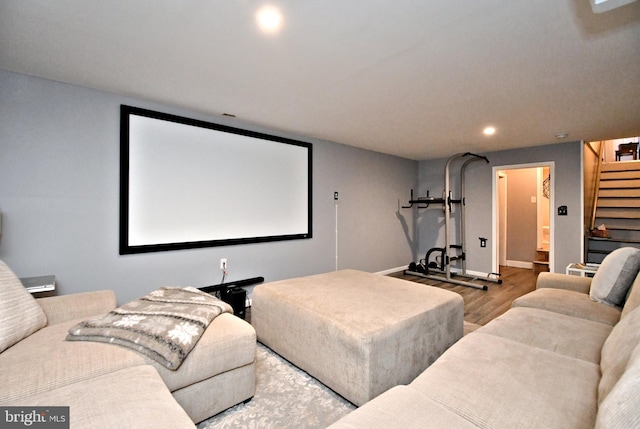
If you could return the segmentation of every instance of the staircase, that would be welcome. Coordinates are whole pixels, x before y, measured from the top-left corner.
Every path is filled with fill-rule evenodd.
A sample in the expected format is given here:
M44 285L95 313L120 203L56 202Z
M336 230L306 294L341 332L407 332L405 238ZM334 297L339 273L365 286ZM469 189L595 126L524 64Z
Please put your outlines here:
M600 263L609 252L621 247L635 247L640 248L640 161L628 161L624 162L615 162L602 164L596 204L594 228L604 224L610 237L597 237L590 233L587 239L587 249L586 262L593 263Z
M534 273L547 272L549 271L549 249L539 248L536 251L536 258L533 262Z

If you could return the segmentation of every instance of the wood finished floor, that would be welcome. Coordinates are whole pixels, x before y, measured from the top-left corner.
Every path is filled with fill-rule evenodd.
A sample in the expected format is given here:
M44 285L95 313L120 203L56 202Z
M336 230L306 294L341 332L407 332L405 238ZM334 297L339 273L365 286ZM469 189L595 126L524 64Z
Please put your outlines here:
M390 276L438 287L458 293L462 296L464 303L464 320L472 324L484 325L507 311L515 299L535 289L537 274L532 270L509 267L500 267L502 284L490 282L474 281L473 283L487 285L488 291L424 278L412 275L405 275L403 271L391 274ZM457 277L461 280L467 279Z

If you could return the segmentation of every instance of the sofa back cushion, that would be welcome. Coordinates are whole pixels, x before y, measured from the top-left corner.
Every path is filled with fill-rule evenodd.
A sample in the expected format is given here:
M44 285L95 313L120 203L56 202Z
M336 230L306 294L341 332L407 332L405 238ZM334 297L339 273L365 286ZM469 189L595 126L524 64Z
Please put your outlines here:
M45 326L47 321L44 312L14 273L4 262L0 261L0 353L9 347L30 335Z
M596 272L591 283L590 294L590 298L594 301L613 306L622 306L627 295L628 291L640 269L640 249L629 247L623 247L615 250L605 257L601 265Z
M599 404L596 420L596 429L630 428L634 427L638 427L638 411L640 407L640 370L640 346L636 346L622 375L611 391L604 400Z
M640 306L640 271L636 276L635 280L629 290L621 315L621 317L624 317L631 312L636 308Z
M606 398L623 375L630 361L630 357L640 343L640 308L636 308L621 319L619 323L615 326L606 340L602 348L600 364L602 377L599 384L598 395L598 400L601 404Z

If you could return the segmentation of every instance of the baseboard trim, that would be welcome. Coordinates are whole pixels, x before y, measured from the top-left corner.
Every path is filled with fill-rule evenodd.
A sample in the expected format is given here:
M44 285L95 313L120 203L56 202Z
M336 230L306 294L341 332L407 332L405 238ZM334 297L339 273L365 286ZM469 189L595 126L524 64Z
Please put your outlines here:
M487 278L491 276L491 274L489 273L482 272L470 270L467 270L467 275L477 277L478 280L482 280L483 278Z
M374 273L374 274L385 275L391 274L399 271L403 271L407 269L408 267L408 265L403 265L405 266L395 267L397 268L392 268Z
M527 269L533 269L533 262L522 261L508 260L507 259L506 264L507 266L511 267Z
M467 270L466 275L468 276L477 277L479 281L492 275L489 273L471 270ZM386 275L397 272L407 270L408 266L399 267L377 272L374 274ZM452 267L450 269L452 274L460 274L462 270L460 268Z

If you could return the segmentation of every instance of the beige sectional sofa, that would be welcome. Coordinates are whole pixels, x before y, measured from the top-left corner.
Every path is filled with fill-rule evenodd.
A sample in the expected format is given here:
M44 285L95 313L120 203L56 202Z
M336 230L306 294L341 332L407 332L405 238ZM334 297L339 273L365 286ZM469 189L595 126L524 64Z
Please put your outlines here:
M177 370L170 370L138 352L116 345L85 341L65 341L69 328L90 317L106 313L116 308L116 299L112 290L34 299L29 295L6 265L0 261L0 406L70 406L71 428L193 428L194 424L253 396L255 392L255 361L256 339L255 331L246 321L224 312L213 320L194 348Z
M514 301L512 308L500 317L461 339L410 384L392 388L332 425L331 429L401 427L405 429L416 428L629 428L640 427L640 278L636 265L628 295L621 289L615 292L624 298L623 308L593 301L595 279L549 273L540 273L536 290Z

